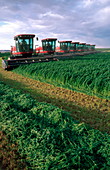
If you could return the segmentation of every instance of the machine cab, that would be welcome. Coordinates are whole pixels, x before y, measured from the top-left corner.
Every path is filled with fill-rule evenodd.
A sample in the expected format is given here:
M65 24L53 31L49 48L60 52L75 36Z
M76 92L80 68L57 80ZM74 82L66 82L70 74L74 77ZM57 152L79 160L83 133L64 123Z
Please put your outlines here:
M47 39L42 39L42 48L45 53L50 54L54 54L56 47L56 42L57 38L45 38Z
M25 52L23 53L27 52L31 52L29 53L33 52L33 38L36 36L33 34L19 34L21 35L17 35L14 37L16 48L16 52L22 52L20 53Z
M86 44L86 50L89 51L90 49L90 44Z
M85 49L86 43L79 43L79 47L78 50L81 51L85 51Z
M72 41L59 41L60 45L60 48L61 52L69 52L71 44Z
M94 51L95 49L95 45L91 45L91 50Z
M81 43L77 42L71 42L71 49L70 47L71 51L76 51L74 52L78 51L79 47L79 44Z

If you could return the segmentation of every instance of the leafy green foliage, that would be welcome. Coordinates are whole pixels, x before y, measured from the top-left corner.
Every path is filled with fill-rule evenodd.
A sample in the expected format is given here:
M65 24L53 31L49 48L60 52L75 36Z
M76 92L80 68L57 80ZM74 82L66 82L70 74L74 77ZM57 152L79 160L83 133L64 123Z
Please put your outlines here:
M0 83L0 129L6 134L11 143L16 143L18 147L18 151L21 157L25 158L25 162L27 165L27 169L37 169L42 170L53 169L51 170L66 169L109 169L110 165L110 139L108 134L102 133L98 130L92 129L84 124L85 123L80 123L72 119L72 117L66 112L54 106L44 103L38 103L27 94L23 94L19 91L11 88L1 82Z
M44 81L51 84L74 90L76 90L94 95L98 95L101 97L110 99L110 53L99 53L95 54L91 54L86 56L76 57L74 59L70 59L62 61L45 63L39 63L27 65L23 65L13 71L15 72L36 80Z

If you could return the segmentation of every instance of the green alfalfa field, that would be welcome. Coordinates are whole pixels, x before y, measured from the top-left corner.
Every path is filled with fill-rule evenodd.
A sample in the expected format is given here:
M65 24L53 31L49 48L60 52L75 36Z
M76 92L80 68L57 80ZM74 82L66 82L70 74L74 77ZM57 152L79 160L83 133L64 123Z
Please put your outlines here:
M1 158L4 154L4 161L8 162L8 166L12 166L16 168L16 160L18 164L18 169L22 167L22 169L26 167L32 169L109 169L110 163L109 156L110 158L110 150L108 149L110 145L110 141L109 134L90 128L90 126L85 124L83 120L79 122L70 117L70 113L63 111L56 107L45 103L36 103L29 95L25 95L19 91L14 90L7 86L3 83L1 83L1 98L2 104L0 109L2 114L1 120L2 130L1 134L3 141L2 154ZM8 148L10 151L6 153L6 140L10 142L10 147L7 141ZM8 79L4 79L5 83L8 84L10 80ZM109 102L108 98L103 100L108 103ZM109 123L109 117L104 117L107 118L107 122ZM103 110L103 114L106 115L106 111ZM99 117L100 123L103 121ZM82 89L74 89L79 91ZM50 64L48 63L40 63L43 64ZM109 116L109 109L107 115ZM102 98L103 98L103 95L100 94ZM7 161L7 157L10 159ZM12 75L15 76L14 72ZM106 95L104 95L105 99ZM17 151L17 155L15 154ZM83 115L83 109L82 112Z
M78 56L74 58L68 60L67 58L64 60L56 62L41 63L26 65L22 65L16 69L14 69L14 72L30 78L33 79L48 83L65 88L67 88L71 90L75 90L81 92L92 95L96 95L103 98L110 99L110 52L105 52L107 53L99 53L82 56Z
M18 90L13 89L6 85L2 82L0 82L0 99L1 103L0 110L0 129L1 133L0 134L1 138L0 157L3 161L4 165L10 169L37 169L41 170L56 169L102 169L109 169L110 165L110 138L109 134L101 132L86 125L85 123L76 121L71 117L69 113L49 104L36 102L30 95L22 93Z

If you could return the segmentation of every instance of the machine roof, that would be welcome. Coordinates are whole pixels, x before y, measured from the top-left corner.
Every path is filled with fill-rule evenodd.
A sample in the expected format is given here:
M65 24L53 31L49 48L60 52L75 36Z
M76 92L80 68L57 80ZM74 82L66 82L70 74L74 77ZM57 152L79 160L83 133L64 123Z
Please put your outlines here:
M43 41L47 41L52 40L56 41L58 39L56 38L47 38L40 40Z
M87 43L80 43L78 44L84 45Z
M71 43L72 41L59 41L59 43L63 43L64 42L64 43L69 42Z
M35 34L20 34L15 36L14 37L14 38L19 37L26 38L27 37L34 38L35 36Z
M81 42L70 42L73 44L79 44Z

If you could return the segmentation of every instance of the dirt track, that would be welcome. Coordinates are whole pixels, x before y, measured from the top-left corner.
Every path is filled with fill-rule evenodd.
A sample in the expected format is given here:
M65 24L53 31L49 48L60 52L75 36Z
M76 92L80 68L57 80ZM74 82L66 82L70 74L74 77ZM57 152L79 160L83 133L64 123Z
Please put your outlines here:
M31 94L31 96L32 96L39 101L51 103L67 111L71 112L72 116L76 119L80 121L83 121L87 123L92 124L92 126L101 130L102 130L102 125L105 126L105 131L106 129L107 133L110 126L108 121L110 117L110 101L93 96L85 95L86 94L76 92L51 85L34 80L27 78L24 77L20 75L18 75L10 71L4 71L0 66L0 80L4 81L7 84L14 88L24 90L22 91L27 92ZM96 123L95 125L94 123L95 121ZM107 120L104 119L106 118ZM88 116L87 114L88 112Z

